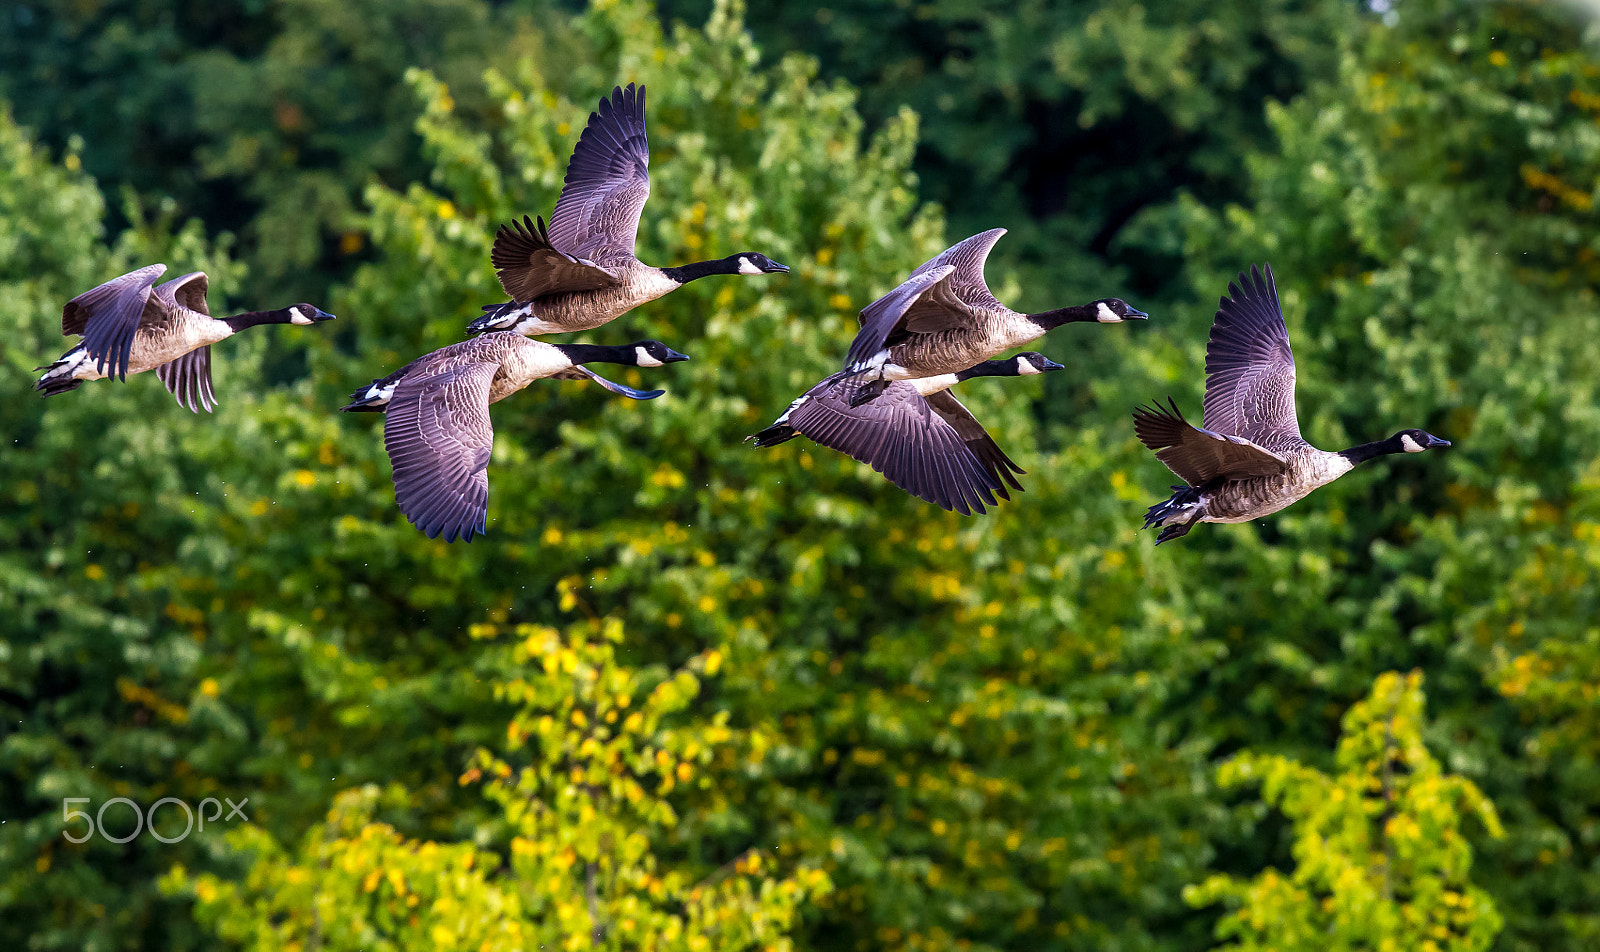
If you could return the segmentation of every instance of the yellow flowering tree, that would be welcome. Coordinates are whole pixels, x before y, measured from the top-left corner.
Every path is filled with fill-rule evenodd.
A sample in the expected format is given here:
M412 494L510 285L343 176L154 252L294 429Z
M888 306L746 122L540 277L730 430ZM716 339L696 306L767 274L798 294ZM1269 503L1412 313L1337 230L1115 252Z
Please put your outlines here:
M500 752L480 749L459 782L480 785L496 807L466 842L437 842L410 838L377 816L410 808L407 790L366 785L340 794L323 825L312 828L297 851L284 850L262 828L247 827L232 835L232 845L255 856L243 882L175 870L165 885L194 892L199 919L245 949L473 949L534 948L730 952L747 949L785 950L803 904L832 888L827 875L813 866L778 876L772 857L751 848L716 865L673 839L678 826L673 793L712 786L708 773L739 761L742 754L773 742L760 730L732 731L725 714L696 720L684 715L723 660L715 649L695 656L677 671L630 667L616 658L623 627L614 621L578 624L566 633L533 625L513 626L510 645L496 654L505 672L494 693L515 708ZM493 625L475 628L475 637L494 638L502 631Z
M1338 773L1331 776L1286 757L1243 754L1225 763L1220 772L1224 786L1261 785L1266 804L1278 807L1293 824L1296 869L1287 876L1271 868L1252 880L1217 875L1186 891L1186 900L1197 906L1221 901L1237 908L1219 921L1216 935L1237 952L1356 950L1383 952L1475 952L1489 948L1503 923L1488 894L1470 882L1471 848L1461 831L1463 816L1476 816L1493 837L1503 835L1496 810L1470 780L1445 774L1423 743L1424 697L1420 671L1404 676L1391 672L1378 677L1369 697L1348 711L1336 757Z

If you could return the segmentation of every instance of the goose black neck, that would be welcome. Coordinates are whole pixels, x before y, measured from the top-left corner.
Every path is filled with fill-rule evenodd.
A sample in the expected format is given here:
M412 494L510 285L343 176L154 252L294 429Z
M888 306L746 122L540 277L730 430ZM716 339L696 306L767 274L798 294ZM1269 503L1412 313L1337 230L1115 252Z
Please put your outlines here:
M1026 319L1047 331L1067 323L1080 322L1093 322L1098 320L1098 310L1096 304L1087 304L1066 307L1029 315Z
M726 259L715 259L705 261L695 262L675 267L666 267L660 269L667 277L681 285L697 279L716 274L731 274L738 273L737 263Z
M1016 358L1010 359L985 361L964 370L958 372L954 375L958 381L963 381L977 377L1017 375Z
M556 345L575 365L596 362L637 365L637 355L634 346L578 344Z
M223 322L229 325L236 332L247 328L266 324L285 323L287 319L285 311L281 310L255 311L224 318Z
M1339 455L1343 456L1353 464L1358 464L1383 455L1390 455L1405 452L1400 436L1396 436L1385 440L1358 445L1345 450L1339 451Z

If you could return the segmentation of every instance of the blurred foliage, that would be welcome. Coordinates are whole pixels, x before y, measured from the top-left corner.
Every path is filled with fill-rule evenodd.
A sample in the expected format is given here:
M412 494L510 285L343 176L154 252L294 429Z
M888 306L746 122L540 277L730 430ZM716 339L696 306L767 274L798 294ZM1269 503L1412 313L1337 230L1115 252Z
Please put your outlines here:
M20 122L44 129L45 141L60 148L71 142L87 170L98 178L174 198L184 214L202 217L209 229L237 231L253 266L248 290L289 300L320 296L365 247L358 206L361 191L373 178L398 185L422 177L428 171L411 128L414 106L400 76L411 66L424 66L457 83L465 105L484 107L476 81L486 66L560 50L548 28L548 6L538 0L491 4L476 0L276 0L218 3L205 0L28 0L0 11L0 97L14 102Z
M1219 910L1183 903L1183 888L1210 880L1250 891L1269 867L1309 874L1282 819L1215 782L1218 762L1284 770L1268 798L1311 829L1293 804L1355 771L1330 755L1342 719L1388 670L1425 670L1433 718L1390 679L1349 723L1413 704L1406 756L1483 791L1508 835L1441 825L1434 856L1473 846L1472 874L1450 865L1450 888L1504 917L1495 949L1585 949L1600 938L1599 676L1600 426L1593 197L1600 178L1600 68L1559 7L1407 0L1380 16L1341 5L1284 8L1086 6L995 12L906 7L937 36L873 26L859 42L909 45L940 70L872 73L859 99L833 52L763 61L733 2L669 31L646 0L608 0L576 16L452 4L265 4L180 20L164 35L138 6L34 5L31 29L70 22L109 51L171 41L155 64L219 104L203 136L182 97L143 180L124 137L155 91L81 55L32 116L57 159L0 121L0 276L9 452L0 458L0 946L35 949L275 947L297 941L459 945L519 921L555 942L585 941L593 921L737 946L749 939L694 913L693 885L754 912L744 924L808 949L1202 949L1214 940ZM707 278L585 337L600 343L658 337L696 360L623 380L670 391L642 405L573 382L541 382L497 406L488 536L467 546L425 540L395 512L378 420L331 412L353 388L449 341L499 292L486 252L498 223L552 208L571 146L599 95L629 80L649 83L653 192L638 239L642 259L665 264L759 249L795 268L789 276ZM1012 227L989 271L1000 298L1034 308L1116 291L1142 273L1165 289L1149 327L1063 327L1042 348L1074 369L1048 382L975 381L960 396L1029 472L1026 493L981 519L933 511L842 456L798 441L764 452L739 443L839 362L861 307L951 240L992 223ZM1133 441L1125 408L1168 392L1197 413L1212 304L1241 266L1273 262L1296 353L1306 436L1334 448L1420 425L1457 443L1451 451L1372 463L1271 520L1202 529L1158 552L1133 527L1171 477ZM40 401L29 369L60 354L59 304L108 276L153 260L212 271L213 311L306 283L341 320L322 329L262 328L218 345L216 415L188 415L148 374ZM64 840L62 799L250 797L249 828L209 827L177 844ZM1070 104L1061 133L1082 152L1068 205L1029 206L1010 158L1039 97ZM919 121L925 146L971 162L947 179L972 195L956 228L918 197ZM601 737L595 715L626 692L635 706L683 674L653 727ZM259 230L300 207L307 235L360 234L363 250L333 258ZM70 41L22 51L3 29L6 84L43 61L68 69ZM284 91L315 122L290 136L264 91ZM1046 84L1038 49L1052 49L1048 86L1012 100L1005 69ZM1097 264L1101 233L1154 257ZM1024 57L939 53L949 39ZM113 217L89 170L122 199ZM878 23L864 3L835 22ZM925 188L946 189L924 150Z
M1266 802L1279 806L1296 827L1294 850L1297 868L1289 879L1271 868L1249 883L1220 875L1186 891L1186 899L1195 905L1223 900L1243 907L1221 919L1217 936L1235 940L1222 947L1231 950L1411 949L1426 952L1488 950L1502 924L1489 896L1468 880L1472 851L1460 832L1462 815L1475 815L1494 837L1504 835L1493 806L1470 781L1444 775L1422 740L1424 704L1420 671L1403 678L1392 672L1379 676L1370 696L1347 712L1336 759L1339 774L1333 778L1285 757L1241 754L1221 765L1223 786L1260 783Z
M1168 296L1181 272L1182 245L1148 227L1131 231L1129 225L1145 217L1170 224L1170 201L1183 192L1215 206L1244 196L1250 179L1240 157L1271 142L1260 105L1264 99L1286 100L1333 66L1331 37L1359 28L1357 6L1336 0L1272 0L1266 3L1219 3L1212 0L972 0L940 3L874 0L798 4L753 0L749 26L766 49L817 54L826 73L844 77L863 90L863 113L874 122L909 104L924 120L917 165L925 197L948 207L955 232L967 234L1002 224L1013 232L996 259L1017 264L1033 311L1116 292L1132 297ZM664 0L662 9L697 19L712 0Z

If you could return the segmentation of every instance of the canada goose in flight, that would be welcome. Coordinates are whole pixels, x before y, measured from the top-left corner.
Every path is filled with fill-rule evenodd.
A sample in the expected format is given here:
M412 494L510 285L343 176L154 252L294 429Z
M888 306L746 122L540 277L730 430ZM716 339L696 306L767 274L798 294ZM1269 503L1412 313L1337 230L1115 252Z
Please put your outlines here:
M758 446L773 446L802 435L867 464L913 496L965 515L986 512L985 504L996 505L994 493L1009 501L1005 483L1021 492L1022 488L1013 475L1025 472L999 448L980 423L948 390L958 382L976 377L1029 375L1063 369L1037 352L1026 352L1010 358L986 361L956 373L891 382L878 397L855 407L848 400L847 374L840 372L825 379L791 404L773 425L749 437Z
M547 231L542 218L500 228L490 256L510 302L484 307L485 314L469 324L468 331L511 330L528 336L595 329L637 306L660 297L693 280L713 274L756 274L786 272L790 269L759 253L744 252L719 259L663 268L646 265L635 258L635 241L641 214L650 192L645 114L645 87L629 85L600 100L575 148Z
M156 263L113 279L75 297L63 307L62 334L82 336L81 342L47 367L35 387L48 396L75 390L83 381L141 373L153 369L181 406L210 412L216 404L211 375L210 346L248 327L266 324L310 324L335 319L333 315L305 303L269 311L248 312L222 319L210 318L206 300L208 276L199 270L155 286L167 266Z
M920 266L900 285L860 312L860 329L847 355L844 371L853 376L851 401L861 403L873 398L889 381L936 376L968 368L1005 350L1031 342L1057 326L1073 322L1117 323L1126 319L1144 319L1149 316L1114 297L1031 315L1014 311L994 299L983 278L984 260L1006 229L995 228L967 238Z
M1186 535L1196 522L1242 523L1279 511L1351 470L1355 465L1381 455L1420 452L1451 443L1419 429L1402 430L1390 438L1336 452L1318 450L1301 437L1295 409L1295 365L1269 264L1264 273L1254 266L1228 287L1228 296L1221 299L1208 342L1202 429L1188 424L1175 405L1134 410L1137 438L1187 484L1175 487L1171 498L1149 509L1143 527L1161 526L1156 544Z
M654 399L664 390L641 391L604 379L581 365L591 361L653 368L689 358L652 339L618 347L579 344L553 345L500 331L451 345L423 356L351 395L355 401L341 409L358 412L387 412L384 439L391 460L398 507L427 537L467 541L486 530L488 482L486 473L494 438L488 407L542 378L593 380L609 390L634 399Z

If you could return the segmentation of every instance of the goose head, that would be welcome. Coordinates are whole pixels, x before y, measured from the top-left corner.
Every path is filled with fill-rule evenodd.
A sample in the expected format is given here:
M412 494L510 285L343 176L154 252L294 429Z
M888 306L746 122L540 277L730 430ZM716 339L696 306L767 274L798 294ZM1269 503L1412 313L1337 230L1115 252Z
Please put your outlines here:
M1407 453L1419 453L1434 448L1451 446L1450 442L1419 429L1408 429L1396 434L1390 441L1398 444L1400 450Z
M730 266L730 273L753 275L771 273L786 273L790 271L789 267L775 261L762 254L754 252L740 252L722 260Z
M658 340L643 340L628 346L632 349L632 359L626 362L638 367L659 367L668 363L690 360L688 356L673 350Z
M1090 306L1093 310L1094 320L1101 323L1117 323L1124 320L1137 319L1148 319L1148 314L1135 308L1118 298L1107 298L1095 302Z
M1040 353L1031 351L1021 353L1005 363L1012 364L1012 373L1016 375L1032 375L1065 369L1064 366L1051 360Z
M326 312L308 303L299 303L283 309L279 312L282 323L301 325L307 325L335 319L335 315Z

